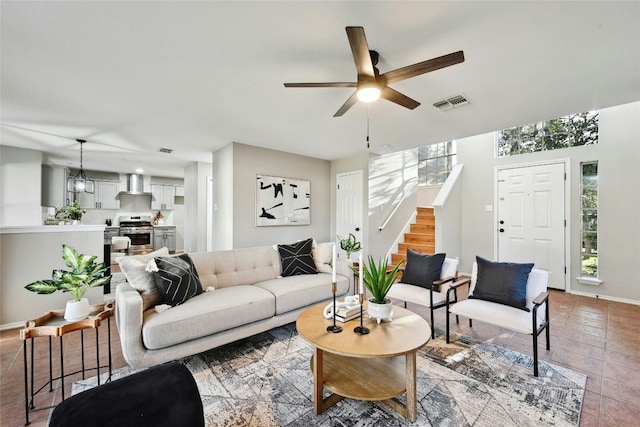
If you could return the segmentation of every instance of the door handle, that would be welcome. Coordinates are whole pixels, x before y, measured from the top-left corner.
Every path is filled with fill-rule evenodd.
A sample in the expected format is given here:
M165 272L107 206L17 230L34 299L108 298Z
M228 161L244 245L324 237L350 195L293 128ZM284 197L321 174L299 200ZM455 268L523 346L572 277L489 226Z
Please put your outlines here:
M505 231L503 230L505 229L501 228L500 227L499 232L503 233Z
M355 231L360 231L360 229L361 228L357 227L356 226Z
M499 222L501 225L505 223L503 222L505 221L501 220Z

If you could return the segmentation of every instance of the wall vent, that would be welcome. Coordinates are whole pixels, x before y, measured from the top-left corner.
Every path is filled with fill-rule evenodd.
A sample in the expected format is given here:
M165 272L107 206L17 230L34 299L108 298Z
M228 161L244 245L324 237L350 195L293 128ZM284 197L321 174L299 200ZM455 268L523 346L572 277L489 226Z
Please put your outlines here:
M461 95L457 95L435 102L433 105L435 108L441 111L445 111L464 105L469 103L468 99Z
M158 152L170 154L173 152L173 149L167 148L159 148Z

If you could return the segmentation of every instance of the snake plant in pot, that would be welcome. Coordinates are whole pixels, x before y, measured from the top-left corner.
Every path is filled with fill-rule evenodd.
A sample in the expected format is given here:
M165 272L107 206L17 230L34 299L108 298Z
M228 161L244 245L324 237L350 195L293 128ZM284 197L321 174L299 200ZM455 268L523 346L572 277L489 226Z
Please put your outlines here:
M89 300L83 296L91 288L101 286L108 282L111 276L105 274L107 269L104 263L96 263L97 256L81 254L69 245L62 244L62 257L70 271L57 269L52 271L52 279L38 280L25 286L27 290L40 294L50 294L58 290L71 293L74 299L67 302L65 313L65 320L74 321L86 318L90 312Z
M370 318L376 318L378 323L385 319L391 321L393 312L391 302L386 296L391 287L396 281L399 275L403 261L401 261L390 270L387 259L381 259L377 263L370 254L368 261L363 268L363 283L370 292L372 296L368 301L368 307L367 311Z

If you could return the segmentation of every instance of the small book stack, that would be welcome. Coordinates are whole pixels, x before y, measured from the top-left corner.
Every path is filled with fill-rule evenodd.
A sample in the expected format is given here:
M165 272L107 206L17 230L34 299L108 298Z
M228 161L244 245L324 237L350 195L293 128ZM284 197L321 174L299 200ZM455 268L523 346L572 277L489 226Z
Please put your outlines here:
M349 309L345 307L342 307L337 310L336 316L336 320L343 323L351 320L360 316L360 307L359 305L354 308Z

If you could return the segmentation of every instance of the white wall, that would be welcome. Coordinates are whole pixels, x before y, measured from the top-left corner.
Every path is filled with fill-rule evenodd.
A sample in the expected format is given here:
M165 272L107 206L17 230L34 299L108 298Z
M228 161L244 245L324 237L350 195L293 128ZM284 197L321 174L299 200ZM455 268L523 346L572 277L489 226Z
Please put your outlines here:
M42 225L41 192L41 175L42 155L40 151L4 146L0 146L0 226L33 225Z
M185 189L184 206L184 252L201 252L206 251L207 246L206 225L207 210L206 209L207 197L206 193L207 189L207 179L212 173L212 163L196 162L185 168L185 172L184 185Z
M462 175L462 249L460 271L469 272L476 255L492 259L494 255L494 238L495 228L493 212L485 212L484 206L494 204L494 169L499 166L536 163L556 159L570 159L570 210L569 217L571 250L570 291L632 302L640 302L640 288L637 284L637 279L640 275L640 264L637 260L640 249L640 228L638 224L638 213L640 209L640 102L600 110L599 144L544 152L519 155L498 159L494 157L495 135L491 133L458 140L458 161L465 165ZM580 162L599 161L599 275L603 283L598 287L576 283L580 273L580 197L579 188Z

